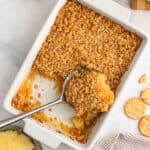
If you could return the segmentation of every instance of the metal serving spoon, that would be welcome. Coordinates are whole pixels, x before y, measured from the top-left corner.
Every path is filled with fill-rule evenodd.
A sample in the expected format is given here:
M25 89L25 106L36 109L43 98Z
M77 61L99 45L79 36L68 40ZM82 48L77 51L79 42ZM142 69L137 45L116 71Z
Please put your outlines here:
M39 107L30 111L23 113L7 119L5 120L0 121L0 128L2 128L6 126L16 122L25 118L37 112L41 111L50 107L57 104L62 102L63 101L66 88L67 85L72 76L72 73L70 73L66 78L63 84L62 91L59 97L53 101Z

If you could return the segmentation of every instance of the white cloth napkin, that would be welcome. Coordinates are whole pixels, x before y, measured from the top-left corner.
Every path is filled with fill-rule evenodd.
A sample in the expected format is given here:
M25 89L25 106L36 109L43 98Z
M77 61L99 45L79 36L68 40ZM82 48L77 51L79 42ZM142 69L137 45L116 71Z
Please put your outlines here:
M127 133L120 133L116 135L111 135L104 138L105 139L100 140L96 143L92 149L93 150L150 150L150 138L148 138L138 135L134 135Z

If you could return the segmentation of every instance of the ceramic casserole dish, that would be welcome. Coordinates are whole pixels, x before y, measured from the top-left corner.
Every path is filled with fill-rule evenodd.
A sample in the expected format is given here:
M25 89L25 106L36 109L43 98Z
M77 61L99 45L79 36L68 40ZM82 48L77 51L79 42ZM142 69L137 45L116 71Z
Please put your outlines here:
M112 112L121 99L121 95L123 95L127 89L128 80L132 77L135 71L138 67L138 63L142 60L148 48L148 35L133 25L128 21L129 15L129 11L125 8L114 2L110 0L79 0L80 3L89 7L95 11L103 15L120 24L124 27L129 31L136 33L143 40L133 60L127 73L123 76L121 84L118 88L116 97L115 102L108 113L102 114L93 129L87 142L84 144L79 143L60 133L54 128L50 128L43 124L36 121L36 120L29 118L24 119L25 123L24 132L28 134L32 137L45 144L51 147L56 148L62 143L64 143L76 149L90 149L95 142L96 142L98 138L101 138L108 134L106 127L109 123L109 118L112 118ZM56 18L58 13L61 8L68 0L56 0L55 4L48 18L32 47L14 81L4 101L4 108L9 112L13 114L21 113L11 105L12 99L15 94L23 81L26 77L32 66L33 62L37 55L42 44L49 32L50 27L54 24ZM69 105L63 104L58 105L60 106L54 106L54 111L52 115L59 118L68 124L70 122L65 119L72 117L74 113L72 109ZM50 90L44 94L52 99L56 97L54 90ZM39 81L38 78L35 82L43 82L46 89L47 84L51 84L51 87L55 85L53 81L45 83L44 81ZM43 102L44 103L47 101Z

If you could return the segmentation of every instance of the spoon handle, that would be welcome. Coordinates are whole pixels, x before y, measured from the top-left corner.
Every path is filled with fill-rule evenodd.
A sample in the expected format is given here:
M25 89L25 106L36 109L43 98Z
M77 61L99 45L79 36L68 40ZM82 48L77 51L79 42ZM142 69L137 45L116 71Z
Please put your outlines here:
M25 118L37 112L41 111L50 107L63 101L59 98L60 99L56 99L56 100L49 103L41 106L30 111L23 113L7 119L5 120L0 121L0 128L2 128L6 126L16 122Z

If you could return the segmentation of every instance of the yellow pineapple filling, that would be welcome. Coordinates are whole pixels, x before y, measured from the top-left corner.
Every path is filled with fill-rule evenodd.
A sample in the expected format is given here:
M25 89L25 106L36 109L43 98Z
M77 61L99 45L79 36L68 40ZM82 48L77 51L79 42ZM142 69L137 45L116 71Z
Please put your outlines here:
M0 150L35 150L35 146L34 144L29 137L22 133L16 130L7 130L5 131L0 131Z

